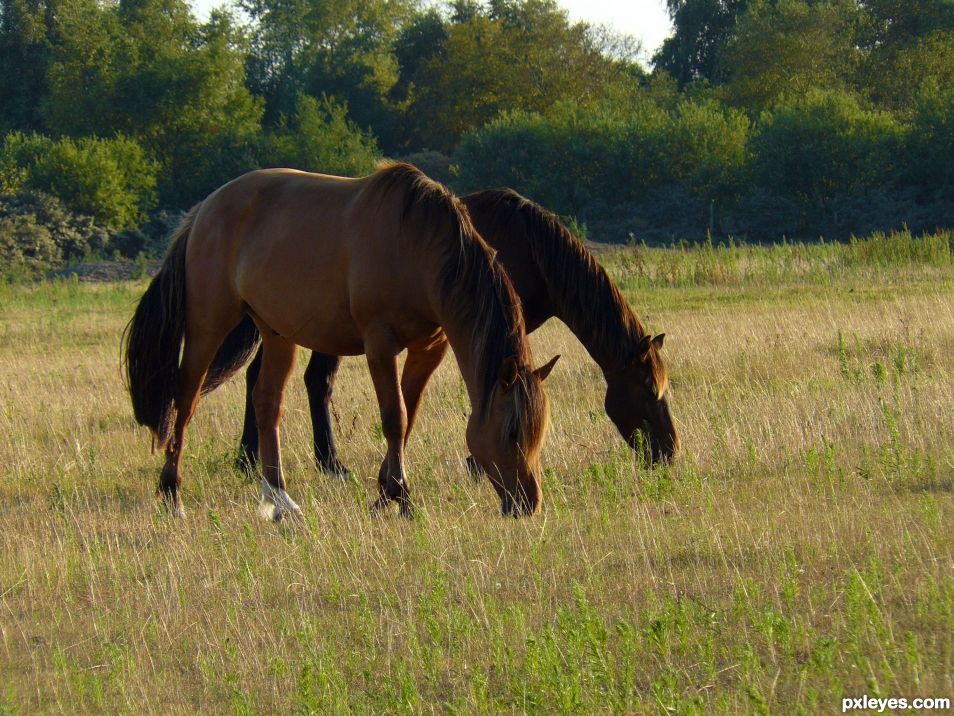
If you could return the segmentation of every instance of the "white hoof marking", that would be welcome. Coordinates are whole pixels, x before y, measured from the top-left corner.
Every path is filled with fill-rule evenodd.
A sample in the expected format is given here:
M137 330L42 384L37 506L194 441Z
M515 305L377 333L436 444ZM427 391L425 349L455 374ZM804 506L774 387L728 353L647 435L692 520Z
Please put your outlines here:
M262 484L262 499L259 504L257 512L264 519L277 522L287 517L301 517L301 510L284 489L276 488L263 479Z

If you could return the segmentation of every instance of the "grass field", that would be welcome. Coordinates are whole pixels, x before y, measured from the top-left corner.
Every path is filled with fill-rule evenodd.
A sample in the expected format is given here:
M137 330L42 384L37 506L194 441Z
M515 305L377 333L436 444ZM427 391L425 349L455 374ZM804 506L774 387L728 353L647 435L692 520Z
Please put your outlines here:
M153 494L162 459L149 453L149 434L135 426L119 372L119 336L145 283L82 284L72 281L0 288L0 712L271 713L409 712L834 713L846 696L954 698L954 237L915 239L904 234L839 245L624 250L603 256L633 306L651 329L666 332L676 416L685 450L672 468L647 470L636 463L602 412L602 376L570 333L552 320L532 337L538 363L559 351L564 357L547 383L552 409L542 515L523 521L503 519L490 484L471 482L463 468L467 398L454 362L447 360L432 383L407 453L419 517L413 522L367 515L384 446L370 382L362 359L345 360L334 405L342 455L357 475L348 483L330 481L313 470L304 392L294 379L283 432L290 492L306 511L307 529L291 534L255 518L258 488L231 467L241 422L243 381L235 380L200 404L185 461L185 522L161 514Z

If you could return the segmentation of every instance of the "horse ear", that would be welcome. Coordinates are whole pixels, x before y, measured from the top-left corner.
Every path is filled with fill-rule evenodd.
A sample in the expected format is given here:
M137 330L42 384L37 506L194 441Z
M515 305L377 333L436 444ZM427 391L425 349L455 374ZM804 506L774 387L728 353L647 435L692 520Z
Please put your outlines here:
M653 346L654 344L657 350L661 350L663 346L664 340L666 333L660 333L652 339Z
M510 390L516 382L518 375L518 365L517 360L513 357L509 357L504 360L501 366L499 377L499 382L500 386L505 392Z
M544 381L549 375L556 363L560 357L560 354L558 354L545 364L539 367L533 371L540 381Z
M638 344L637 353L640 361L644 361L649 353L651 344L653 340L651 335L645 335Z

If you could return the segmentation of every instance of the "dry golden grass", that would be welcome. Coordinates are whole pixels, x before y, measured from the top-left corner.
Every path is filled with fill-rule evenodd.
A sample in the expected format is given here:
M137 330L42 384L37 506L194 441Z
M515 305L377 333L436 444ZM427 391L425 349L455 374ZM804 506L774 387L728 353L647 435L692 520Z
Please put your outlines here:
M306 512L307 529L289 534L256 519L257 488L231 466L241 422L243 381L236 380L202 402L192 427L185 465L186 521L177 523L158 512L154 491L161 459L150 455L148 434L134 425L118 369L119 335L144 284L42 284L0 290L0 713L67 712L601 712L833 712L845 696L954 696L954 270L913 264L885 278L875 271L848 272L836 281L732 279L677 288L637 281L624 257L610 260L630 300L654 329L664 330L685 454L672 469L645 470L633 460L602 413L603 386L597 369L565 327L552 321L532 337L538 362L559 351L564 357L547 384L552 406L543 515L524 521L504 520L490 485L472 483L463 470L466 395L453 360L442 366L429 390L407 455L419 519L367 516L383 446L371 385L361 358L345 360L334 402L342 456L357 478L340 484L313 471L305 398L296 377L282 433L291 493Z

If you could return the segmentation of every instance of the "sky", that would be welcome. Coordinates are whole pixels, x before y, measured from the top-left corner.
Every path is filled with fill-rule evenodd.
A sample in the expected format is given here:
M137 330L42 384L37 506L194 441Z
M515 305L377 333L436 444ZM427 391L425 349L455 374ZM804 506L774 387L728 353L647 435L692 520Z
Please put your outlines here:
M592 24L604 24L619 32L632 35L641 41L644 54L651 56L661 43L671 32L671 25L665 6L665 0L558 0L559 4L569 11L571 19L588 21Z
M671 30L664 0L557 0L567 10L572 20L585 20L593 24L604 24L618 32L632 35L642 42L643 57L651 56ZM221 0L191 0L198 17L206 18L210 8L224 4Z

